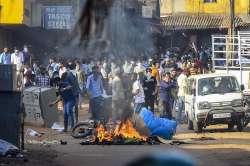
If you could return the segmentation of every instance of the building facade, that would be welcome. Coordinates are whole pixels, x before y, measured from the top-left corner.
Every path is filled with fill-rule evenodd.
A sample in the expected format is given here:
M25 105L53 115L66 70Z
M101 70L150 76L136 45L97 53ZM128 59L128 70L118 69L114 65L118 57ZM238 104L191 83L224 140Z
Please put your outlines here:
M233 0L160 0L160 7L161 23L164 29L164 33L167 37L172 39L177 38L181 41L176 43L176 39L167 46L184 45L188 45L188 43L184 44L182 41L188 40L190 46L190 43L194 43L199 46L204 45L211 45L211 35L216 34L227 34L229 29L231 28L231 16L232 6L230 5ZM249 13L250 1L248 0L234 0L234 5L235 17L234 22L236 30L247 29L250 25Z
M35 58L39 60L43 60L45 55L47 58L51 53L56 52L56 49L68 34L70 29L72 29L77 19L80 9L80 5L85 2L82 0L17 0L0 0L0 50L6 46L12 48L16 47L21 50L24 44L28 45L33 51Z
M166 29L172 30L179 29L198 29L221 28L228 28L230 25L230 0L160 0L161 18L162 23ZM249 17L249 0L234 0L235 20L236 27L248 26L250 22Z

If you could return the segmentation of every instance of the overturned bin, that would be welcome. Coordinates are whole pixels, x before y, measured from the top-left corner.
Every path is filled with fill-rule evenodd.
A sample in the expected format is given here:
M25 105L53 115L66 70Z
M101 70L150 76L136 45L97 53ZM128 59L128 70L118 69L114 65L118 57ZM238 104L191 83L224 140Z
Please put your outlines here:
M56 106L51 107L50 108L49 103L56 100L56 90L55 88L43 87L32 87L25 89L23 93L23 101L25 109L25 123L30 125L37 126L41 126L50 128L53 124L53 123L58 121L59 119L59 113L57 110Z

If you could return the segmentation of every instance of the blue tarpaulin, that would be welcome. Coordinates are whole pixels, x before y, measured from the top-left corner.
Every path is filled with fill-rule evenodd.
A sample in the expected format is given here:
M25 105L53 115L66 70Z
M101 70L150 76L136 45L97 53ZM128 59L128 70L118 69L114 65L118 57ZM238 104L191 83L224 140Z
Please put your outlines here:
M150 130L151 136L157 136L161 137L165 139L172 139L172 138L176 131L177 126L177 122L176 121L163 118L156 117L151 111L145 108L143 108L140 113L139 115L143 120L147 128Z

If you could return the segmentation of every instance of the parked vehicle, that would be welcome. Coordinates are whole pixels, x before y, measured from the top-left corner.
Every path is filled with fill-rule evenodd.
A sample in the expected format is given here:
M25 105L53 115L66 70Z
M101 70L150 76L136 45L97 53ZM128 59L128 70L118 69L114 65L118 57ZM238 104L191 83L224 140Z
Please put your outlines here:
M238 131L242 131L244 126L245 116L245 112L243 107L242 92L245 86L240 86L237 80L233 75L227 74L206 74L204 75L191 76L188 80L188 88L187 93L185 99L185 111L188 121L188 129L193 129L197 132L201 132L203 128L210 125L221 124L228 124L228 129L233 129L236 124Z
M249 91L245 91L243 94L243 103L245 111L245 121L244 125L245 127L249 124L250 120L250 92Z

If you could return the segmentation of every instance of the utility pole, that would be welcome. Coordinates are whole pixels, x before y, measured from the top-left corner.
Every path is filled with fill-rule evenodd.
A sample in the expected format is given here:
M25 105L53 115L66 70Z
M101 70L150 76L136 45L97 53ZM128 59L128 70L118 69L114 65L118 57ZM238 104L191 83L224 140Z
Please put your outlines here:
M232 35L232 37L235 33L235 1L234 0L230 0L230 35Z

